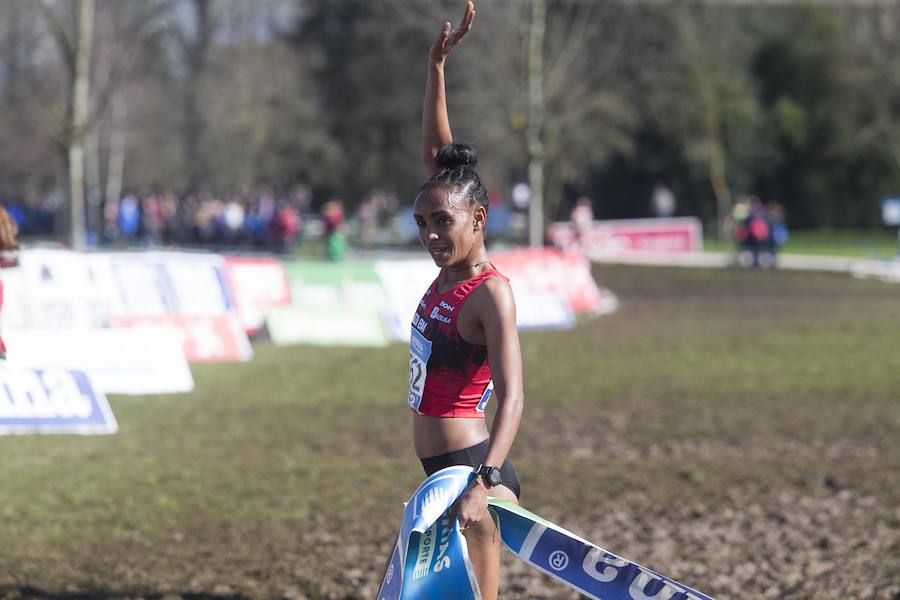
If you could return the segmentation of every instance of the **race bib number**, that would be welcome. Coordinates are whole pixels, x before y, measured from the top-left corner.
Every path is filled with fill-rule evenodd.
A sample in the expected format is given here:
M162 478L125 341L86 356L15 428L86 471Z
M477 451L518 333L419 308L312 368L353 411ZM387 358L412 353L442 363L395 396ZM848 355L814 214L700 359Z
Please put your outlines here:
M492 380L490 380L480 400L475 409L478 412L484 412L490 398L494 385Z
M427 373L427 365L432 349L432 342L426 339L416 328L412 328L410 347L410 358L409 389L408 402L410 407L418 412L421 404Z

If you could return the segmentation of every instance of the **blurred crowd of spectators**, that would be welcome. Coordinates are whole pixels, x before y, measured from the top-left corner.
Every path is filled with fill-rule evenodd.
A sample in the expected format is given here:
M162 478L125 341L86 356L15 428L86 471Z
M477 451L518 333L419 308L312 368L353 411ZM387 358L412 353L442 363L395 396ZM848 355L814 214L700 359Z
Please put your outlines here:
M194 194L180 196L170 191L126 194L118 200L105 201L98 209L88 211L89 245L110 247L163 246L229 248L234 247L289 253L305 233L325 241L325 253L328 258L339 259L346 250L346 219L350 217L360 244L367 246L376 243L377 231L385 232L391 228L391 219L399 209L396 195L374 191L362 198L353 214L346 216L343 201L332 198L314 210L310 190L302 185L285 191L268 185L228 195ZM5 206L24 237L53 238L62 236L63 223L56 220L63 214L62 198L52 194L24 199L0 197L0 205Z
M53 236L55 223L54 217L62 203L62 198L55 194L32 195L22 198L17 198L0 197L0 202L17 225L20 235L33 236Z
M181 198L171 191L124 195L121 199L104 202L99 213L100 227L92 227L91 245L122 246L140 245L219 246L240 246L287 252L299 240L303 217L310 211L310 194L307 188L297 187L285 193L269 186L255 189L220 197L209 194L192 194ZM52 195L20 201L3 201L4 205L17 223L22 234L28 236L52 236L55 232L54 215L58 213L60 201Z

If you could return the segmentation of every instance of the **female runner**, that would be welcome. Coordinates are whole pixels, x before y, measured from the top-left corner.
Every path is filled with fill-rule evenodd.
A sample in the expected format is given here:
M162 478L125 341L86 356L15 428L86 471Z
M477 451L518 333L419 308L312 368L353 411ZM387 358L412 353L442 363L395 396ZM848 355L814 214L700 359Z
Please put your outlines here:
M517 502L520 490L518 477L507 456L518 429L523 408L522 368L514 299L507 279L494 268L486 252L484 238L488 207L486 190L474 168L478 158L473 147L453 143L446 106L444 67L447 56L470 29L475 15L474 4L469 0L460 26L452 31L450 23L444 23L440 36L429 51L427 84L423 112L423 158L430 176L415 199L414 214L421 242L441 271L421 300L413 320L411 350L409 403L414 411L413 432L415 450L428 476L450 465L469 465L479 474L454 506L484 600L494 600L498 595L500 535L487 510L488 495ZM490 433L485 425L484 410L493 389L498 406Z

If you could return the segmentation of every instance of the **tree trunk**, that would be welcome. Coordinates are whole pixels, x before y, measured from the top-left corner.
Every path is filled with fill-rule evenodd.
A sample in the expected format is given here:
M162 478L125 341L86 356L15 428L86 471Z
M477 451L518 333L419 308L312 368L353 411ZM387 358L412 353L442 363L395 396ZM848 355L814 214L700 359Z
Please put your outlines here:
M121 196L126 146L126 130L125 126L127 111L127 102L121 91L114 96L112 103L112 127L106 185L105 202L109 203L118 201Z
M80 250L85 247L86 230L85 225L85 182L84 139L89 107L90 58L92 49L94 0L79 0L78 9L78 22L76 40L76 50L75 71L73 80L72 111L72 120L68 153L70 210L70 242L73 249Z
M20 27L19 8L16 2L10 2L6 7L8 14L7 30L5 34L4 60L6 68L6 79L4 87L4 93L3 104L8 106L12 104L16 96L20 74L20 63L19 54L21 50L19 39Z
M84 137L86 198L87 210L86 218L88 239L92 240L95 245L99 239L101 219L101 201L100 162L99 135L95 129L90 129Z
M709 177L716 201L716 222L717 240L726 241L731 239L730 231L726 227L726 218L730 211L732 203L731 192L727 182L726 173L726 159L721 132L721 126L715 110L710 110L707 117L707 135L709 150Z
M183 141L187 174L187 192L196 192L207 183L206 162L201 153L201 144L205 131L205 123L200 103L201 80L206 69L207 55L213 28L213 20L209 0L194 0L193 5L197 30L195 39L185 42L185 48L188 71L184 100L184 117L185 121Z
M529 182L531 195L529 209L529 244L533 247L543 247L544 235L543 193L544 187L544 157L543 134L544 109L543 80L543 51L546 22L546 9L544 0L532 0L528 66L529 71L528 120L526 135L529 158Z

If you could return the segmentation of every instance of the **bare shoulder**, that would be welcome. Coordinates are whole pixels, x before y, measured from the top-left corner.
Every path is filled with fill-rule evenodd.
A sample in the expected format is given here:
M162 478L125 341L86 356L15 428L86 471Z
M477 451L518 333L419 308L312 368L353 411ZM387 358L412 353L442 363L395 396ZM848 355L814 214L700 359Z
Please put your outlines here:
M504 277L493 276L486 279L474 290L472 295L479 308L486 311L503 314L515 314L515 302L512 290L509 283Z

